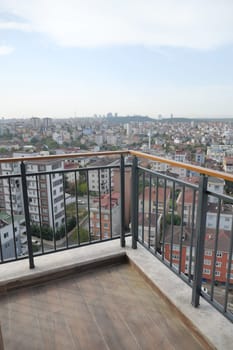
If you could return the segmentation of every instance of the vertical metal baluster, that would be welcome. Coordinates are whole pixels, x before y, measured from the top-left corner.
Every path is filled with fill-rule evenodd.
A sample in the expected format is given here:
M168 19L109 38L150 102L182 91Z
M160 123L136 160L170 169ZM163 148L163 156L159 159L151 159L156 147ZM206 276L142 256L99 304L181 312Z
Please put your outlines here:
M214 256L213 263L212 276L211 287L211 291L210 296L212 301L213 299L214 291L215 273L216 269L216 265L217 257L216 257L218 245L219 231L220 220L221 206L221 201L219 197L218 202L217 220L216 227L215 243L214 246Z
M89 237L89 244L91 241L91 230L90 215L90 198L89 183L89 172L87 169L86 171L85 175L86 173L87 189L87 196L88 212L88 221Z
M162 243L162 260L164 260L165 244L165 240L166 224L166 203L167 187L167 182L165 178L164 180L164 197L163 214L163 226ZM159 194L160 193L157 193L157 198Z
M53 190L51 178L51 174L49 174L50 191L51 201L51 207L52 217L53 233L54 248L55 252L57 250L56 247L56 235L55 228L54 215L53 200Z
M112 195L111 180L111 168L109 168L109 175L110 183L109 192L110 208L110 232L111 240L113 236L112 229Z
M182 199L181 216L181 228L180 232L179 247L179 270L178 268L179 274L181 274L182 270L182 258L183 242L184 232L183 234L184 220L184 210L185 192L185 184L182 189Z
M145 214L145 202L144 204L145 200L145 173L143 170L142 177L142 218L141 216L142 220L142 242L144 245L144 227L145 221L144 223L145 216L144 218Z
M68 240L67 224L67 218L66 205L65 190L65 177L64 173L62 173L62 177L63 189L63 194L64 210L64 217L65 221L64 225L65 229L66 245L66 247L67 249L69 245Z
M195 223L196 217L195 219L196 202L196 190L193 190L193 194L192 209L192 219L191 233L190 248L189 265L189 282L191 281L192 269L193 259L192 254L193 256L193 250L194 232Z
M39 218L40 234L40 238L41 244L42 254L44 254L44 246L42 234L42 229L41 214L41 210L40 201L39 190L38 177L36 174L36 183L37 199L38 210Z
M30 218L29 210L28 195L27 190L26 171L24 162L21 162L20 168L21 168L22 185L22 189L24 206L25 223L26 225L27 239L28 249L29 265L30 269L34 268L35 267L34 262L33 252L31 235Z
M2 248L1 235L0 233L0 258L2 263L4 260Z
M151 203L152 199L151 192L151 182L152 184L151 178L151 174L149 174L149 206L148 210L149 208L148 219L148 247L150 250L150 246L151 232Z
M156 221L156 241L155 239L156 245L156 253L157 255L157 251L159 244L160 246L160 226L158 229L158 221L159 217L158 212L158 192L159 184L158 175L156 178L156 192L155 190L156 196L156 209L155 207L156 211L155 213ZM159 238L158 236L159 234Z
M231 272L232 262L233 244L233 218L232 216L232 221L231 236L229 250L228 266L227 271L227 278L225 286L225 290L224 305L224 312L228 311L227 310L228 298L229 292L230 280Z
M157 225L156 214L155 215L156 208L155 208L156 206L155 195L154 196L154 199L153 204L151 217L152 216L151 220L152 222L152 228L154 224L154 230L153 228L154 236L153 243L154 247L152 249L154 248L154 252L152 253L156 254L156 229ZM155 186L155 178L153 175L152 180L153 178L152 184L153 182L153 188L154 194L157 194L156 193Z
M170 250L170 267L174 266L173 265L173 248L174 232L174 218L175 202L175 181L173 181L172 196L172 203L171 220L171 233Z
M138 234L138 170L137 165L138 163L136 155L133 159L132 169L132 173L131 192L131 222L132 242L132 248L135 249L137 248Z
M11 218L13 234L14 247L15 257L16 261L18 259L17 252L16 241L15 232L14 219L14 215L12 199L11 182L10 180L12 179L8 178L9 197L10 203L11 214Z
M120 162L120 195L121 201L120 199L121 207L121 236L120 234L121 240L121 247L125 247L125 170L124 157L125 156L121 155ZM110 208L111 206L111 201L110 203ZM110 186L111 188L111 185Z
M195 308L199 306L199 302L201 289L203 269L204 251L205 239L206 223L206 219L208 200L207 189L208 177L200 173L199 191L197 213L197 217L196 232L197 236L196 249L194 277L193 281L192 296L192 304Z
M77 184L77 171L75 171L75 200L76 216L76 221L77 233L78 245L80 245L80 235L79 218L79 210L78 201Z
M99 221L100 235L99 239L102 240L102 227L101 222L102 224L101 215L101 195L100 180L100 169L98 169L98 183L99 199Z

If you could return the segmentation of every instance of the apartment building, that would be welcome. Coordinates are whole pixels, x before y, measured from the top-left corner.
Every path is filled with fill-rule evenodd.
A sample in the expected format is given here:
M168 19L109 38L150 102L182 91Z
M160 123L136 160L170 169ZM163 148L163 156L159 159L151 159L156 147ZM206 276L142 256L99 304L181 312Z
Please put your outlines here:
M52 172L50 175L42 174L38 176L30 176L27 178L29 206L29 210L31 221L37 224L41 223L43 225L47 225L56 229L64 223L64 200L63 177L59 171L63 169L63 162L58 160L54 161L34 161L27 164L27 172L37 173L38 172Z
M182 244L182 249L180 252L180 227L173 227L173 244L171 248L171 228L168 229L165 236L165 259L169 261L172 259L173 264L179 266L180 256L181 254L181 272L187 274L191 273L193 276L194 270L195 249L191 245L191 229L185 228L183 229ZM229 257L229 251L231 231L220 230L218 237L218 245L216 255L216 259L214 275L215 275L214 280L220 283L225 283L227 279L228 265L231 261L230 283L233 283L233 256ZM216 236L216 229L207 229L206 232L204 256L203 277L206 281L211 281L214 267L214 256ZM191 268L189 271L189 264L191 261ZM195 242L195 237L193 237L193 238Z
M233 157L224 157L223 162L223 167L225 172L227 172L232 173L233 171Z
M63 162L59 160L53 161L35 161L25 162L27 174L32 173L51 172L50 176L45 174L27 176L27 184L30 218L32 222L57 228L64 223L64 211L63 188L63 175L58 171L63 170ZM16 174L20 174L20 163L2 163L0 166L2 175L12 175L11 180L7 179L1 179L0 186L0 199L2 207L8 214L24 214L22 185L21 180ZM26 155L21 153L19 154L15 153L13 156L17 157ZM32 154L36 157L39 154Z
M22 251L21 249L20 232L20 224L18 220L14 220L14 230L13 228L12 219L11 221L11 216L1 211L0 216L0 261L9 259L14 258L15 258L16 254L17 256L21 255Z
M208 179L208 183L207 188L209 191L214 192L218 194L222 194L224 193L224 189L225 181L222 179L214 177L209 177ZM218 203L218 198L210 195L209 197L208 195L208 202L211 203Z
M160 239L162 231L161 229L162 225L162 221L163 217L161 213L157 215L154 213L148 214L150 213L139 213L138 220L138 235L139 239L149 246L155 248L156 243L157 241L157 245L156 249L160 247Z
M177 211L178 215L183 216L183 220L184 224L188 227L194 226L195 228L196 222L197 211L198 201L198 197L193 190L187 189L184 194L184 206L182 209L183 195L181 191L177 199ZM232 214L233 214L231 205L220 203L219 224L219 229L222 230L230 231L232 227ZM218 209L218 205L212 202L210 197L214 197L209 195L209 200L207 209L206 222L206 228L217 228ZM182 212L183 209L183 214Z
M196 222L197 206L198 197L192 189L187 189L184 193L184 207L182 208L183 198L183 194L181 191L179 194L177 200L177 212L179 216L182 216L182 214L183 214L183 223L189 227L191 227L193 220L195 225ZM182 209L183 211L183 213L182 213Z
M103 239L111 238L111 231L113 236L116 236L120 234L120 193L116 192L112 192L111 195L109 194L102 195L100 199L98 198L95 199L90 210L90 220L91 232L94 237L99 239L101 234Z
M112 171L109 171L109 166L113 166L119 164L119 159L116 160L103 158L98 160L91 166L96 168L106 166L106 168L96 169L90 170L88 173L88 180L89 190L94 192L98 192L100 190L101 195L109 192L110 186L112 186Z
M75 182L79 180L79 171L76 170L80 167L79 166L77 163L71 163L65 162L64 165L64 170L69 170L65 174L67 182L70 183L74 184Z
M155 213L156 213L156 208L158 203L158 213L163 214L164 210L164 204L166 201L165 207L165 211L168 212L169 207L169 203L171 190L167 186L166 190L162 187L158 187L158 191L155 187L144 187L144 192L139 195L139 212L142 212L144 208L144 212L147 213L151 211ZM144 203L144 207L143 206Z

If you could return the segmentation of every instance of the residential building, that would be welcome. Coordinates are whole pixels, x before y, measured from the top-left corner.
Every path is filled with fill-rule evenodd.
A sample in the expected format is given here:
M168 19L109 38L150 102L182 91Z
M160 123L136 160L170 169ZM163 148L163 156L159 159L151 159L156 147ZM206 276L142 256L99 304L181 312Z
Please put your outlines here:
M99 239L101 234L103 239L111 238L111 236L115 236L120 234L120 193L116 192L112 192L111 195L109 194L102 195L100 199L98 198L95 199L90 210L90 220L91 232L94 237Z
M195 251L194 244L191 247L191 229L183 228L183 232L182 241L180 241L180 227L174 226L173 229L173 244L171 248L171 227L168 228L165 237L165 245L164 249L165 259L172 262L173 264L178 266L181 258L181 271L185 274L189 274L189 262L192 261L190 271L193 276L194 268ZM220 230L218 237L218 245L216 254L215 275L215 281L221 283L225 283L227 278L227 272L229 260L229 248L231 232L230 231ZM204 256L203 277L207 281L211 281L213 272L215 244L216 236L216 229L207 229L206 232ZM231 257L232 263L232 268L230 276L230 283L233 283L233 256ZM182 249L180 254L180 248L182 244ZM193 243L195 239L193 236ZM192 251L192 257L190 256Z
M13 258L15 258L17 254L17 256L21 255L22 251L21 249L20 232L20 224L18 220L14 219L14 227L13 225L11 216L3 212L0 212L0 244L2 259L5 260Z
M164 210L164 203L166 200L165 207L165 211L168 212L170 201L170 196L171 190L167 186L166 190L162 187L158 187L158 192L155 187L145 187L144 189L144 193L140 193L139 198L139 212L142 212L144 208L144 211L146 213L150 212L150 208L152 212L156 213L156 208L158 202L158 213L163 214ZM143 206L143 199L144 201L144 207Z
M225 172L227 172L232 173L233 171L233 157L224 157L223 162L223 167Z
M112 186L112 174L111 170L109 173L109 167L112 166L119 164L119 159L116 160L103 158L98 160L93 164L92 163L92 167L98 168L99 167L103 167L100 169L94 169L89 171L88 174L88 180L89 190L94 192L98 192L100 190L101 195L109 192L110 186ZM102 168L105 167L107 168ZM100 189L99 187L100 184Z
M219 194L223 194L224 193L224 189L225 181L222 179L214 177L209 177L208 179L208 183L207 188L208 190ZM215 196L210 196L212 195L208 196L208 202L211 203L218 203L218 198Z
M27 182L30 218L32 222L57 228L64 223L64 210L63 187L63 177L59 170L63 170L63 162L59 160L39 161L33 160L35 161L26 162L26 167L27 173L46 172L55 172L50 175L43 174L36 176L27 176ZM0 187L1 205L4 205L3 209L9 214L24 214L22 184L21 179L16 176L20 173L20 164L16 162L14 163L0 163L1 171L2 175L15 175L9 183L8 179L1 179ZM14 156L23 156L22 152L19 154L15 153ZM37 154L33 154L36 159Z

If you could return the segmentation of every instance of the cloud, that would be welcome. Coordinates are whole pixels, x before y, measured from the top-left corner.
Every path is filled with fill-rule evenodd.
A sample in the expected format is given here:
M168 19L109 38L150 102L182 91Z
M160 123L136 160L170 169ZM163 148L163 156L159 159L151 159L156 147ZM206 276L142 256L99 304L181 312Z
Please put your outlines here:
M30 27L28 23L17 22L13 21L0 21L0 30L12 30L29 31L30 29Z
M32 30L45 34L59 45L74 47L90 47L114 45L131 45L183 47L195 49L211 49L233 43L233 0L175 0L78 0L1 0L0 10L4 11L19 18L29 24Z
M14 48L6 45L0 45L0 56L3 55L7 55L11 54L14 50Z

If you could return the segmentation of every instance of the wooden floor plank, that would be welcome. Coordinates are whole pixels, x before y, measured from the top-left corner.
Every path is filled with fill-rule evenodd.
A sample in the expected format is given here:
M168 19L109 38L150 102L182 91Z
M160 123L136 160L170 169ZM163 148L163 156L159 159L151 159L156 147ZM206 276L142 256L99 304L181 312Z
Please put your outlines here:
M40 285L10 292L0 295L0 320L2 324L3 341L6 349L26 349L35 350L39 349L58 350L89 350L98 349L105 350L164 349L186 350L188 345L189 350L205 349L188 326L184 324L178 314L156 292L130 265L125 264L100 269L71 276Z

